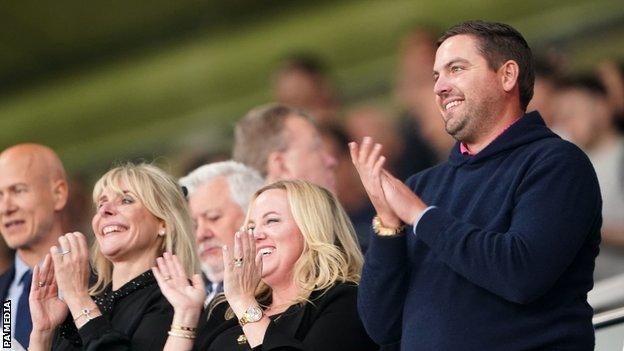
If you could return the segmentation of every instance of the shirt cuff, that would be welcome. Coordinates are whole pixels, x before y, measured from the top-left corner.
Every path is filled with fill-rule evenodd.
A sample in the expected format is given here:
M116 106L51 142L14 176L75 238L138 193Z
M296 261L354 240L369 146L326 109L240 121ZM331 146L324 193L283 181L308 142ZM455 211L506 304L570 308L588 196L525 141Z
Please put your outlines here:
M426 213L430 210L438 207L434 206L429 206L417 217L413 224L413 234L416 235L416 229L419 222L425 214Z

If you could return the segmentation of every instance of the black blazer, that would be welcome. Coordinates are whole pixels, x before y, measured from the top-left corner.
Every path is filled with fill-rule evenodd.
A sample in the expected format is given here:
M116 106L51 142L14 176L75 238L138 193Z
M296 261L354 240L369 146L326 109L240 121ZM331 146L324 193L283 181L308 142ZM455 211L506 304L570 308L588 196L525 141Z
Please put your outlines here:
M3 302L7 298L9 288L14 278L15 274L15 267L14 262L7 271L1 275L0 276L0 298Z
M277 350L282 351L289 350L358 351L379 350L379 346L374 343L367 335L358 314L356 305L357 291L357 286L350 283L340 283L324 291L316 291L311 294L310 299L311 303L292 306L286 311L280 315L272 316L262 344L252 350L257 351ZM228 304L224 303L215 307L210 319L199 331L200 335L195 348L199 350L221 351L250 350L249 345L245 343L241 345L236 341L243 332L236 319L225 320L223 316Z

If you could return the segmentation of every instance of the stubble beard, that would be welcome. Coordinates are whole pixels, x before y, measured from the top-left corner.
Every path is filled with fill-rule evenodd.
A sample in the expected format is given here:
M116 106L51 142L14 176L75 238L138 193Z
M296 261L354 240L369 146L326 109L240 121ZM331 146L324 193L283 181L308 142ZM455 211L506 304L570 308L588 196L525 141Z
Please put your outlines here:
M448 134L452 136L455 140L459 141L463 141L464 137L464 132L468 123L470 118L468 115L462 114L463 115L453 117L445 122L445 129Z
M496 105L495 99L491 97L486 97L481 101L473 102L472 106L468 106L467 99L463 104L466 111L457 111L461 113L451 119L446 121L445 125L445 129L455 140L466 143L475 142L480 136L488 131L496 117L491 107Z

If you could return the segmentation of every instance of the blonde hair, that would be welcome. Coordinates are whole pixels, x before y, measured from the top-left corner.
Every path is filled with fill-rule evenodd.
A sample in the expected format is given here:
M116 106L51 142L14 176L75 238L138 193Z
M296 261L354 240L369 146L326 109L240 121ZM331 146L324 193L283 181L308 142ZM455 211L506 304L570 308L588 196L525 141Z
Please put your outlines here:
M178 256L188 276L197 273L199 265L195 247L195 239L191 221L186 202L179 186L174 178L156 166L144 163L138 164L127 163L121 166L111 169L98 180L94 187L93 194L93 202L97 203L104 189L108 188L116 192L123 193L124 190L131 190L138 198L148 211L160 220L164 222L166 233L158 252L159 256L165 252L169 252ZM90 293L94 295L101 293L112 280L112 264L100 251L97 239L92 246L92 266L97 276L97 281L90 289ZM122 190L122 186L128 188Z
M293 267L293 282L299 287L299 294L291 304L310 302L308 298L314 290L325 290L338 282L344 282L359 283L363 262L363 258L354 229L345 211L336 198L331 192L321 187L302 180L282 180L262 187L253 196L252 203L259 195L268 190L275 189L285 190L293 217L304 239L304 245L302 253ZM255 297L260 304L267 305L270 301L272 290L262 281L256 290ZM212 302L213 309L219 303L224 301L224 295ZM230 308L226 313L226 318L234 317L232 312ZM246 223L249 217L248 211Z

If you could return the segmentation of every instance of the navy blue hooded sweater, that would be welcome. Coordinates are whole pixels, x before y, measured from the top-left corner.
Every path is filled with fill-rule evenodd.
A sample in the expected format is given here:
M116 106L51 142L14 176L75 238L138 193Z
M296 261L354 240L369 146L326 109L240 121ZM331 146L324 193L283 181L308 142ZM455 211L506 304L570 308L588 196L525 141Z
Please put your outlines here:
M600 240L601 202L599 187L593 168L585 154L572 144L561 139L547 128L537 111L524 116L475 156L462 155L457 144L453 149L448 161L412 176L406 183L428 205L438 206L424 214L418 223L414 235L412 227L407 228L405 237L381 237L373 235L366 257L358 298L359 311L368 333L379 344L388 344L401 340L401 350L594 350L594 333L591 320L593 311L585 299L593 284L592 274Z

